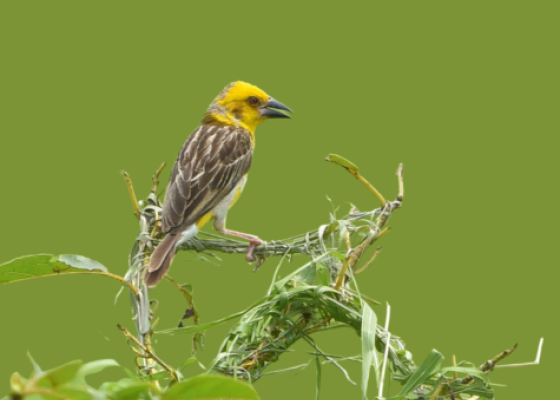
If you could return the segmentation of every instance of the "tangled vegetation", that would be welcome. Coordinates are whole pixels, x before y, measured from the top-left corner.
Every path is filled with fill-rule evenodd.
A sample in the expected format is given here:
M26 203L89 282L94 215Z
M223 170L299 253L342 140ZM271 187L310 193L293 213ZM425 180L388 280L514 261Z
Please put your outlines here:
M279 261L271 285L262 289L263 297L245 310L210 323L202 323L194 304L191 288L166 277L185 299L188 307L182 321L192 321L191 325L159 330L155 330L157 308L144 283L143 274L152 252L162 236L159 227L161 204L156 194L159 174L163 166L154 174L152 191L144 201L137 201L129 175L125 175L140 229L129 258L129 269L124 277L113 274L97 262L81 256L71 255L38 255L22 257L0 265L0 284L33 278L74 273L99 274L118 281L129 294L135 331L119 326L137 359L136 372L123 368L128 377L93 388L87 384L85 376L119 364L113 360L101 360L84 364L77 361L44 372L29 355L34 373L26 380L16 372L11 377L11 392L5 399L141 399L184 399L221 398L259 399L251 384L270 374L303 368L314 361L317 369L317 397L320 389L321 365L326 362L335 365L353 383L340 361L348 359L362 363L361 386L364 400L370 382L376 382L379 400L384 398L384 381L393 379L403 384L399 395L389 399L493 399L493 389L487 375L502 359L514 352L516 345L478 367L469 362L459 362L447 367L442 366L443 356L435 350L418 366L402 339L388 331L390 308L384 326L380 325L370 305L377 303L360 291L357 276L371 264L380 250L379 246L368 260L363 254L390 230L386 225L392 213L402 207L404 195L403 172L402 165L397 170L397 194L394 201L387 201L359 172L356 166L340 156L330 155L327 160L344 168L373 194L381 206L365 213L353 207L342 219L331 214L330 220L316 229L287 239L268 242L255 248L258 268L266 258L279 257ZM187 365L197 362L195 351L201 343L201 334L212 327L239 318L231 329L208 371L198 376L186 379L181 372ZM358 358L335 356L319 348L312 337L316 332L345 327L354 330L361 339L362 355ZM192 334L193 356L178 368L169 365L157 355L152 343L153 335L181 335ZM198 236L180 246L181 251L240 253L247 252L247 243L201 232ZM270 367L298 340L306 341L314 350L309 363L280 371L269 371ZM294 254L303 254L309 257L309 261L287 276L279 278L282 261ZM539 362L540 348L534 364Z

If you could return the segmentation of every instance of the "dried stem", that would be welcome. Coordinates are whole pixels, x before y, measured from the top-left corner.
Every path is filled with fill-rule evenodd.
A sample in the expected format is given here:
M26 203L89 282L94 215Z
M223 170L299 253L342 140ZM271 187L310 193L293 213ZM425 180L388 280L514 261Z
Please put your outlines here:
M361 182L365 186L371 191L378 200L383 208L387 203L385 199L377 189L367 181L364 177L359 174L358 169L355 165L342 157L337 155L331 154L326 159L326 160L334 163L344 168ZM402 171L402 168L399 169Z
M500 361L514 352L517 347L516 343L511 349L503 351L492 359L481 365L479 368L482 372L487 372L493 370L495 365ZM462 379L462 384L467 384L473 381L474 378L471 374Z
M445 385L445 383L441 383L436 390L433 395L430 399L431 400L436 400L442 390Z
M365 271L369 266L376 258L382 249L382 248L380 245L374 252L369 260L359 269L355 271L355 275L359 274Z
M335 283L335 288L337 291L341 289L343 283L348 269L350 251L343 263L341 270L337 278L336 285Z
M495 368L503 368L520 367L534 365L538 365L540 362L540 358L543 344L544 338L541 338L538 347L536 356L535 361L531 362L523 363L512 364L500 365L496 365Z
M140 211L137 199L134 190L131 179L129 175L126 171L122 171L122 173L125 178L129 192L132 202L133 208L138 219L139 217L140 219Z
M398 168L396 174L398 178L399 189L397 197L397 201L401 202L403 201L404 193L403 173L403 164L401 163Z
M138 288L124 278L118 275L113 274L108 272L102 272L92 271L90 272L81 272L84 273L89 273L101 275L106 276L110 278L118 281L129 288L134 295L138 295Z
M166 164L165 162L164 162L154 174L152 178L153 184L152 189L152 193L155 194L159 185L159 176L163 169L165 168Z
M163 362L160 358L155 355L149 346L143 344L125 328L120 325L116 325L123 333L126 338L132 341L148 356L168 372L173 380L177 382L178 381L178 377L173 369Z
M453 366L456 367L457 365L456 357L454 353L452 356L452 358ZM455 380L459 378L458 377L457 371L454 371L454 378Z

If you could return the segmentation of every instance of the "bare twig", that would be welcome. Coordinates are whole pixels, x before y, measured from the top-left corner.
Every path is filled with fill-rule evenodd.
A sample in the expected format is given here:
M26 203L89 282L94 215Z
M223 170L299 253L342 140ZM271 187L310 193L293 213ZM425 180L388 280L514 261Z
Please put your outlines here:
M169 373L172 379L177 382L178 378L174 370L165 363L158 357L157 357L149 347L144 345L134 336L125 328L120 325L116 325L123 333L126 338L132 341L139 347L140 347L147 356L152 359Z
M364 266L359 269L355 271L355 275L359 274L365 271L368 267L376 258L382 249L382 248L380 245L374 252L371 257L366 263Z
M503 351L492 359L483 364L479 368L481 372L487 372L493 370L496 364L501 360L513 353L517 347L516 343L511 349ZM474 376L469 375L462 379L462 384L467 384L474 380Z
M165 161L154 174L152 178L153 182L152 191L153 194L156 194L157 189L159 185L159 176L163 169L164 169L166 165Z
M342 157L337 155L332 154L327 156L326 160L334 163L343 167L344 168L355 177L374 194L382 206L386 205L387 201L376 188L367 181L364 177L359 174L358 169L355 165Z
M438 396L442 390L445 385L444 383L441 383L436 390L430 399L431 400L436 400Z
M350 252L351 252L350 250L346 258L344 259L342 267L336 281L335 288L336 290L340 290L344 281L348 267L350 258L349 260Z
M495 366L495 368L503 368L518 367L534 365L538 365L540 362L540 358L543 344L544 338L541 338L539 344L537 351L537 355L536 356L535 361L532 362L515 364L499 365Z
M379 239L387 233L393 228L389 226L390 227L386 227L377 234L375 240Z
M138 295L138 288L124 278L118 275L113 274L108 272L100 271L80 271L80 273L87 273L100 275L105 276L118 281L129 288L134 294L134 295Z
M453 366L455 367L457 366L456 357L454 353L452 356L452 358ZM454 371L454 377L455 381L457 378L458 380L457 371Z
M122 173L126 181L129 192L134 210L137 217L138 218L140 218L140 210L138 204L138 203L134 190L131 179L129 175L126 171L122 171Z
M398 168L396 174L398 178L399 190L397 197L397 201L401 202L403 201L404 193L403 173L403 164L401 163Z

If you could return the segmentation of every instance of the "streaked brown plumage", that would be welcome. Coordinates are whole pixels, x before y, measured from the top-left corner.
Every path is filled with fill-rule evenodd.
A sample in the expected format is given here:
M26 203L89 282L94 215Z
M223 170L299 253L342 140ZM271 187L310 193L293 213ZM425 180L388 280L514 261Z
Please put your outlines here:
M254 128L261 122L270 117L289 117L274 108L290 110L257 88L244 82L236 82L226 87L210 106L201 124L188 138L180 152L173 169L167 189L162 213L162 231L167 234L155 250L150 261L145 277L147 286L155 286L163 277L169 268L178 243L195 235L198 229L212 219L216 220L214 226L218 232L248 239L250 244L246 259L252 260L252 249L262 242L258 237L225 229L225 222L227 211L235 202L242 191L251 162L254 145Z

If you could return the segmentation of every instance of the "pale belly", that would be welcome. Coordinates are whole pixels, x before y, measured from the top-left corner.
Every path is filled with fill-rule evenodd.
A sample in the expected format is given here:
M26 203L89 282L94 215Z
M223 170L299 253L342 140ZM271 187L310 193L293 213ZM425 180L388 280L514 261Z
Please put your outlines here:
M203 216L197 223L197 228L200 228L213 219L221 220L225 220L226 215L228 210L233 206L238 199L242 192L244 187L247 180L247 175L245 175L238 183L234 189L225 197L218 204L214 209Z
M179 240L176 246L178 246L194 237L198 232L198 230L211 220L215 219L222 224L224 223L228 211L235 203L241 194L242 191L247 180L247 175L245 175L236 186L214 209L203 216L196 224L192 224L183 231Z

